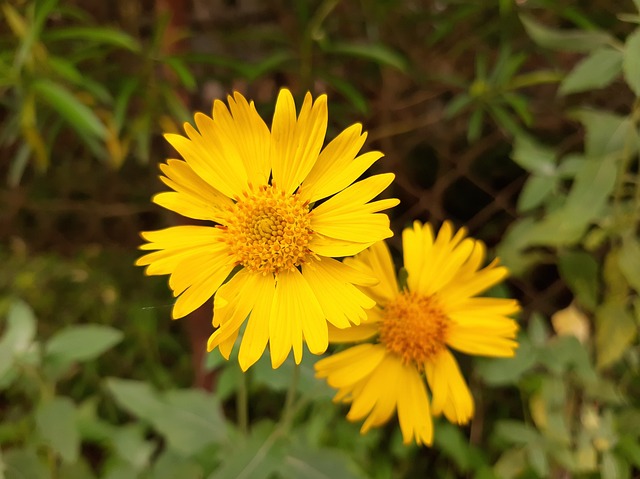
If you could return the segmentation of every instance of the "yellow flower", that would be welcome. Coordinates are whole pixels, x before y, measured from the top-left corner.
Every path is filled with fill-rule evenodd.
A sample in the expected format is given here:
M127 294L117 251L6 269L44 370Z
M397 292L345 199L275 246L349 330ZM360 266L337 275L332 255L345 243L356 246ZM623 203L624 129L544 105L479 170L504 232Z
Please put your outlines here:
M247 322L239 351L239 363L244 371L258 360L269 343L273 368L279 367L293 349L295 361L301 362L304 342L312 354L322 354L328 346L328 322L338 328L345 328L366 318L366 310L376 304L355 286L371 284L372 278L334 258L354 255L377 241L392 236L387 215L379 212L398 204L396 199L372 200L390 184L395 175L389 173L376 175L354 183L383 154L379 152L370 152L357 156L367 137L358 123L347 128L323 149L327 125L327 102L325 94L315 100L307 93L298 116L292 94L284 88L278 96L271 131L251 104L239 92L228 98L228 107L221 101L214 101L212 118L199 112L194 116L197 130L188 123L184 125L187 137L171 133L164 136L186 161L171 159L161 166L163 182L175 191L160 193L153 198L157 204L191 218L214 222L211 226L179 226L141 234L147 242L140 248L155 251L140 258L136 265L148 265L148 275L170 274L169 285L177 298L172 314L174 319L188 315L215 294L213 324L218 327L208 341L209 352L216 347L228 358L243 323Z
M453 423L466 424L474 413L473 399L450 348L473 355L508 357L515 355L517 324L507 316L520 311L516 300L474 297L507 277L508 271L495 261L482 269L486 249L482 242L465 237L465 230L454 232L450 223L445 222L435 238L431 226L416 223L403 231L404 266L407 272L406 287L399 289L389 250L383 241L344 262L362 272L369 272L379 279L379 284L364 289L377 303L377 307L368 311L368 319L357 326L341 330L330 328L330 342L376 341L354 346L315 363L317 376L326 379L331 387L339 389L334 400L351 403L347 418L355 422L367 417L361 429L362 434L389 421L396 408L404 442L431 445L433 436L432 415L443 415ZM432 396L431 406L425 383L425 377Z

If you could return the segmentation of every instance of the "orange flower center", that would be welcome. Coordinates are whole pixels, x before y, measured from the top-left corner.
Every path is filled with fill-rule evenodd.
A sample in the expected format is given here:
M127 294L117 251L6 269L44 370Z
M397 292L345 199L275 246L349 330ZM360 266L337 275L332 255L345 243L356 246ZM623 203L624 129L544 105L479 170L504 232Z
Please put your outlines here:
M288 195L274 185L263 185L257 188L252 187L239 198L229 212L224 230L226 231L225 240L237 262L253 272L270 273L277 273L284 270L290 270L304 263L312 253L308 247L313 235L311 227L311 214L307 202L302 201L298 194Z
M443 311L435 296L424 296L417 293L406 291L396 297L394 301L385 306L383 319L380 325L379 339L389 351L401 358L404 364L412 364L422 371L425 363L439 353L446 345L447 332L450 324L450 320Z

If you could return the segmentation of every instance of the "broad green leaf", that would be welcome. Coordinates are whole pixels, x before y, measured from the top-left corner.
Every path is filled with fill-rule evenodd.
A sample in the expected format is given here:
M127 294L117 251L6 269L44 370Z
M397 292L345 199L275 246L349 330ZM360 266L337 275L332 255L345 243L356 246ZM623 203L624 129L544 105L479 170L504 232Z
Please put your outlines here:
M2 457L4 472L4 479L50 479L50 473L40 457L33 449L14 449L3 450Z
M627 38L624 51L623 70L625 76L625 80L636 96L640 96L640 29L638 29Z
M632 234L624 236L622 245L618 253L618 259L620 271L621 271L631 287L637 292L640 293L640 245L637 238Z
M515 479L521 477L527 468L526 450L522 448L507 449L500 457L493 467L494 474L501 479Z
M36 320L33 312L28 304L20 300L14 300L9 309L4 328L4 333L0 341L0 378L4 376L12 367L14 357L19 356L27 352L32 345L36 330Z
M204 477L204 473L201 466L197 462L193 460L186 459L174 453L170 450L165 450L153 464L151 474L151 479L200 479Z
M571 369L585 382L595 381L597 377L592 367L588 352L576 336L570 335L560 335L551 339L544 351L539 354L539 361L555 374L560 375Z
M597 364L599 369L605 368L620 359L627 349L633 342L637 335L637 326L634 319L626 308L624 302L617 301L604 303L596 312L596 340Z
M77 462L71 464L67 463L62 463L59 470L59 475L58 477L66 479L95 479L95 475L91 469L91 467L86 460L81 457Z
M549 460L543 445L539 442L535 442L527 445L527 455L529 463L536 474L540 477L549 477Z
M537 441L540 437L538 432L533 427L518 421L512 420L501 420L496 422L494 430L494 434L510 443L524 445Z
M401 54L394 50L383 44L364 44L336 42L324 46L323 49L328 53L350 56L372 61L380 65L393 67L403 72L408 71L408 62Z
M596 306L598 301L599 283L599 266L593 256L585 252L581 251L566 250L559 255L558 262L559 271L563 279L571 289L578 300L580 304L592 311Z
M560 30L547 27L540 24L531 18L525 15L520 15L520 18L529 36L538 44L546 48L563 51L584 52L589 52L608 44L612 44L614 40L609 34L599 31L571 30Z
M80 441L76 419L76 409L74 403L69 399L65 397L55 397L50 401L42 403L39 407L36 413L36 424L40 435L50 447L60 455L65 462L70 463L76 462L78 458L79 452Z
M163 395L167 405L163 414L152 420L153 425L166 439L172 449L186 456L193 455L212 443L219 443L227 438L227 431L226 424L216 397L199 390L172 390Z
M107 381L107 387L118 404L124 409L133 415L146 421L151 422L164 413L166 407L164 403L160 398L158 393L147 383L139 381L115 378L109 378Z
M517 206L518 212L527 212L541 205L544 201L554 189L556 187L554 178L532 175L526 181L518 198Z
M576 65L572 71L567 75L560 85L559 90L559 94L564 95L607 87L621 72L623 56L621 52L610 48L602 48L595 51Z
M551 177L555 175L556 171L557 155L554 150L539 143L529 137L523 135L515 138L513 151L511 157L519 166L528 171L542 177Z
M49 80L43 79L38 79L31 84L32 90L37 94L39 98L45 102L60 114L79 134L95 140L96 138L105 139L107 136L107 131L105 126L89 107L80 102L77 97L70 92L64 87Z
M629 475L627 474L623 475L623 467L618 458L610 451L605 451L602 456L600 467L600 475L601 479L623 479Z
M633 2L635 6L639 13L640 13L640 0L633 0Z
M636 467L640 469L640 444L637 439L630 436L623 436L619 441L616 446L616 450L622 453L623 456L632 464Z
M572 112L570 116L575 118L585 125L586 130L585 147L585 152L587 157L598 158L613 154L619 154L623 152L630 156L634 155L637 151L639 142L637 130L631 118L604 111L581 109Z
M345 451L333 449L312 449L299 444L291 447L284 457L282 464L278 471L282 477L294 478L317 479L364 479L364 475Z
M519 345L516 354L513 358L478 358L476 369L482 379L488 384L497 386L499 385L516 384L523 374L532 368L537 363L538 355L537 351L533 348L528 338L521 334L518 339Z
M100 479L140 479L141 476L139 471L131 465L121 460L119 461L112 461L108 463Z
M47 33L42 37L48 42L64 40L73 40L80 41L86 44L96 43L99 44L106 44L136 52L140 50L140 46L137 40L122 31L103 27L71 27L67 26Z
M145 429L138 424L134 424L120 427L116 429L111 439L114 448L119 457L136 470L140 471L144 469L149 465L151 457L156 447L152 441L145 438L146 433Z
M103 325L78 325L70 326L56 333L45 345L45 355L60 361L68 362L93 360L122 340L123 336L122 332L111 327Z
M222 463L207 479L266 479L271 477L281 466L284 459L283 440L281 435L274 431L275 425L271 423L262 423L253 427L251 434L248 438L242 438L234 444L232 449L228 453L223 455Z

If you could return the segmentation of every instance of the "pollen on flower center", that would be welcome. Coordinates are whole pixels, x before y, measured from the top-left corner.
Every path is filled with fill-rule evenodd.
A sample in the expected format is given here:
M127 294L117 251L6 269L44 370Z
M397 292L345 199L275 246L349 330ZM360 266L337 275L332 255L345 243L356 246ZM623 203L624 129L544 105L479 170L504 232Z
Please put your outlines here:
M276 273L292 269L304 263L312 253L308 247L313 235L310 213L308 202L303 201L297 194L289 195L274 185L263 185L257 188L251 188L229 209L226 224L223 228L226 232L224 238L237 262L253 272Z
M396 297L394 301L386 305L384 309L384 318L380 325L379 339L389 351L400 357L403 363L412 365L422 370L426 361L431 359L445 347L446 337L450 321L443 311L435 296L425 296L412 292L404 292Z

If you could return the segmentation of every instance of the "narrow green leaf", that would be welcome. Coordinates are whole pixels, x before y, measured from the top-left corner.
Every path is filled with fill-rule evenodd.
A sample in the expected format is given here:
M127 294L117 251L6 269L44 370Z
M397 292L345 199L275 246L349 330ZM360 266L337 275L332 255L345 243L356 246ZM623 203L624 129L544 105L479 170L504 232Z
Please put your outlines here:
M528 34L535 42L543 47L562 51L585 52L589 52L604 45L613 43L613 38L607 33L600 31L570 30L563 30L553 29L542 25L526 15L520 15L520 18Z
M626 81L629 86L638 97L640 97L640 29L638 29L628 37L625 44L623 65L622 66Z
M602 48L595 51L576 65L570 73L565 78L560 85L558 92L563 95L597 89L606 87L613 82L620 73L622 68L623 55L619 51L609 48Z
M362 93L358 89L358 88L348 81L333 75L322 75L323 79L328 82L331 86L349 100L350 102L361 114L366 115L369 110L369 106L368 101Z
M62 116L79 134L88 136L93 139L99 138L104 140L107 136L107 129L97 116L91 110L91 109L82 103L70 92L64 87L49 80L44 79L40 79L32 82L31 87L38 97L48 104Z
M140 45L137 40L122 31L103 27L66 27L51 31L42 37L48 42L67 40L72 40L81 41L85 43L91 43L106 44L136 52L140 51Z
M73 463L78 459L80 442L76 420L76 411L74 403L70 399L63 397L55 397L51 401L41 404L36 413L36 425L41 436L49 445L52 449L58 453L63 460L69 463Z
M329 53L360 58L378 63L380 65L393 67L405 73L408 69L408 62L401 54L385 45L381 44L369 44L347 43L338 42L332 43L324 47L325 51Z
M635 6L639 13L640 13L640 0L633 0L633 2Z
M464 93L460 93L451 101L447 105L444 112L444 117L448 119L455 116L471 103L471 98L468 94Z
M196 88L197 82L195 78L183 61L179 58L175 57L168 57L163 60L176 74L180 80L182 84L188 91L192 91Z
M76 325L65 328L55 334L45 345L45 354L49 357L66 362L83 361L93 360L122 340L123 336L122 332L108 326L95 324L97 325Z
M472 112L469 121L467 133L467 139L470 143L474 142L479 139L482 133L482 130L484 114L483 109L479 108Z

